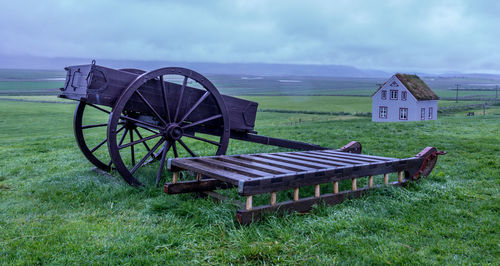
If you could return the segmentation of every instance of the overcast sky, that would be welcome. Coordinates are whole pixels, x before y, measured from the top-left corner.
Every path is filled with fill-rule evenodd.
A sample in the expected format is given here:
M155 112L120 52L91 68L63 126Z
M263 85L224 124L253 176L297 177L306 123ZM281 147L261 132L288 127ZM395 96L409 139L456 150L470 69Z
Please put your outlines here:
M234 0L220 1L93 0L63 1L37 0L31 1L2 1L0 12L0 55L29 55L55 57L78 57L104 59L125 59L212 62L257 62L280 63L336 64L393 71L418 71L433 72L451 71L500 73L500 1L461 0L445 1L386 1L382 0L316 1L257 1L238 1Z

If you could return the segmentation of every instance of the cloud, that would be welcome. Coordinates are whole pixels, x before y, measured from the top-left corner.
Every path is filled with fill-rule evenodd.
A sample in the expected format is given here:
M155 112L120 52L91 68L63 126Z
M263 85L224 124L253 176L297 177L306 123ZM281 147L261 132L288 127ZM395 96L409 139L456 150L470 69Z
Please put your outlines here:
M495 14L500 4L488 1L342 1L319 0L315 1L241 1L154 1L117 0L105 1L52 1L12 1L3 3L0 19L0 54L49 56L182 61L243 62L342 64L366 68L376 68L394 71L444 71L448 70L500 72L500 55L497 51L499 17Z

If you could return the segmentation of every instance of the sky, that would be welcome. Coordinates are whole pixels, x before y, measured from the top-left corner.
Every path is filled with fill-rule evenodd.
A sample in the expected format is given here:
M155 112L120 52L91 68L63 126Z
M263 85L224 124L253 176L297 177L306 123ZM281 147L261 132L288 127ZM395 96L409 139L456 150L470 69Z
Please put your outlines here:
M0 12L0 55L17 56L67 57L137 60L238 63L333 64L388 71L459 72L500 73L500 1L464 0L443 1L409 0L392 1L388 0L307 0L296 1L274 0L167 1L153 0L68 0L62 1L18 0L14 1L2 1Z

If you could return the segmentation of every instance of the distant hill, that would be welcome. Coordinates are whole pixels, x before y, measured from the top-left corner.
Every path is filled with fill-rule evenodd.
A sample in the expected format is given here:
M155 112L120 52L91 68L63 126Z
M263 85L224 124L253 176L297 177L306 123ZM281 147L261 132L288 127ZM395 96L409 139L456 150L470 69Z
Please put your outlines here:
M246 63L221 63L197 62L150 61L97 59L97 63L101 65L116 68L137 68L146 70L150 70L168 66L177 66L189 68L204 74L217 74L234 75L257 76L309 76L330 77L383 78L389 77L391 74L383 71L368 69L361 69L350 66L340 65L320 65L286 64ZM0 55L0 68L27 69L41 69L62 70L65 66L90 63L92 59L78 58L52 58L28 56L12 56Z

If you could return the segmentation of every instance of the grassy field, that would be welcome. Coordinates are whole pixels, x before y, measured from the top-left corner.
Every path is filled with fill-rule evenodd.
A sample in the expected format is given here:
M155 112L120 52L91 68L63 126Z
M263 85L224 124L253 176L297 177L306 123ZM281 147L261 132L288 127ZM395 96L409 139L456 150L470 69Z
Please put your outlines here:
M165 264L240 264L244 263L277 264L498 264L500 253L500 134L500 108L487 109L486 116L466 117L464 112L439 117L437 121L398 123L373 123L364 118L259 112L256 129L260 134L309 142L335 148L356 139L364 145L364 153L398 157L413 156L426 146L434 146L449 153L440 158L431 176L404 189L381 189L365 197L334 206L318 206L308 215L292 214L279 218L272 215L250 226L240 226L234 222L235 206L186 195L167 196L157 188L135 189L128 186L115 175L114 179L96 173L77 148L72 131L73 104L0 101L0 264ZM258 97L261 108L326 108L327 102L323 98L291 99ZM272 147L232 141L228 152L233 154L281 150ZM324 110L357 110L365 106L351 98L330 98L335 104ZM226 191L227 196L238 198L236 191Z

